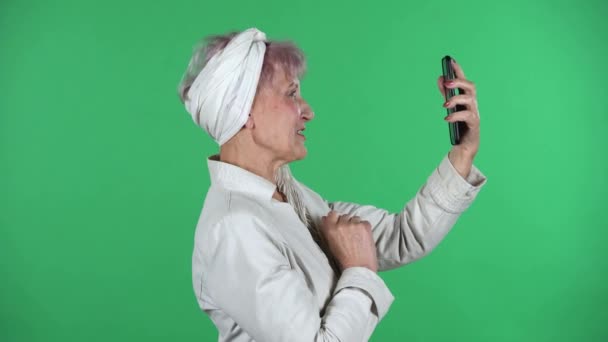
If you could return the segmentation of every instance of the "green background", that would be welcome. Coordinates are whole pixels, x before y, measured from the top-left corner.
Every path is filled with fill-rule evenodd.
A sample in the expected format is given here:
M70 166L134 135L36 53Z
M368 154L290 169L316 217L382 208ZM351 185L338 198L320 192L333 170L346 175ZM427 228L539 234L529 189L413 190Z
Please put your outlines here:
M608 163L606 132L608 121L607 98L608 4L601 1L418 1L414 2L278 1L103 1L4 1L0 5L0 341L216 341L216 328L197 305L191 283L191 261L194 229L210 182L205 158L219 148L192 120L179 101L176 89L196 41L207 35L258 26L271 39L293 39L306 53L310 70L302 82L302 92L317 114L307 129L308 157L291 165L297 178L328 199L366 203L397 212L415 194L451 147L442 99L436 85L444 54L456 58L477 87L481 121L481 146L475 162L489 181L447 237L428 257L402 268L381 274L397 299L372 336L372 341L608 341L607 229Z

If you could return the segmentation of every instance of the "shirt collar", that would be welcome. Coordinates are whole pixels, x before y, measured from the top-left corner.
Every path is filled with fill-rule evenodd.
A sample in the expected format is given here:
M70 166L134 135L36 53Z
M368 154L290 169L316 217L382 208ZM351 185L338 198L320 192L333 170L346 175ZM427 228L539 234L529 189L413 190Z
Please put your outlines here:
M272 200L274 194L276 189L276 185L264 178L254 173L232 164L220 161L219 154L215 154L208 157L207 161L212 185L219 185L227 190L251 194L265 199Z

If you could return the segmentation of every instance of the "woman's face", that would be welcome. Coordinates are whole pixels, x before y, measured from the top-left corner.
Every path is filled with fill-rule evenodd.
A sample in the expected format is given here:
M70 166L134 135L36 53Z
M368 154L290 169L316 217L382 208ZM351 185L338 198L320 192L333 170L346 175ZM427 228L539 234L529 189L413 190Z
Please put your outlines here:
M299 80L285 74L282 68L277 68L272 84L261 87L260 91L255 97L251 114L254 126L252 132L253 139L257 145L268 151L271 155L271 159L286 162L303 159L306 155L305 138L300 130L304 129L306 123L314 118L314 114L306 101L301 97Z

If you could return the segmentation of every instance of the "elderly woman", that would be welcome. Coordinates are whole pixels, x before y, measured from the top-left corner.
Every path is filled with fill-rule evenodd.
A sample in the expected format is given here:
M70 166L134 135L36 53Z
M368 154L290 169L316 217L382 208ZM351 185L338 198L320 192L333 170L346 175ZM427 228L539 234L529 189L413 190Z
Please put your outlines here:
M441 76L438 80L439 89L444 94L444 86L464 89L466 93L452 98L447 107L460 104L468 109L452 114L448 121L465 121L469 128L461 144L453 147L421 188L398 214L369 205L341 202L330 202L291 176L288 163L306 157L304 129L315 116L309 104L302 98L299 80L305 72L305 61L302 53L293 43L268 41L263 31L252 29L208 38L207 43L196 49L179 87L180 97L196 124L205 130L220 146L219 153L207 158L211 182L196 229L192 261L194 293L201 308L219 329L219 341L367 341L378 323L387 312L394 298L377 272L396 268L421 258L434 249L476 197L486 178L472 163L479 146L479 118L473 83L465 79L462 69L456 64L457 80L445 85Z

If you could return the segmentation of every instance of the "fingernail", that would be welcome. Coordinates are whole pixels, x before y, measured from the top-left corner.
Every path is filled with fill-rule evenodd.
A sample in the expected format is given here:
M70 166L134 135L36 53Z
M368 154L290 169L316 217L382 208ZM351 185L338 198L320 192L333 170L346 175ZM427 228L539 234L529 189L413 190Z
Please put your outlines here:
M454 82L452 81L448 81L444 84L446 84L446 86L453 86L454 84Z
M450 104L449 100L448 102L447 100L443 105L444 107L448 107Z

